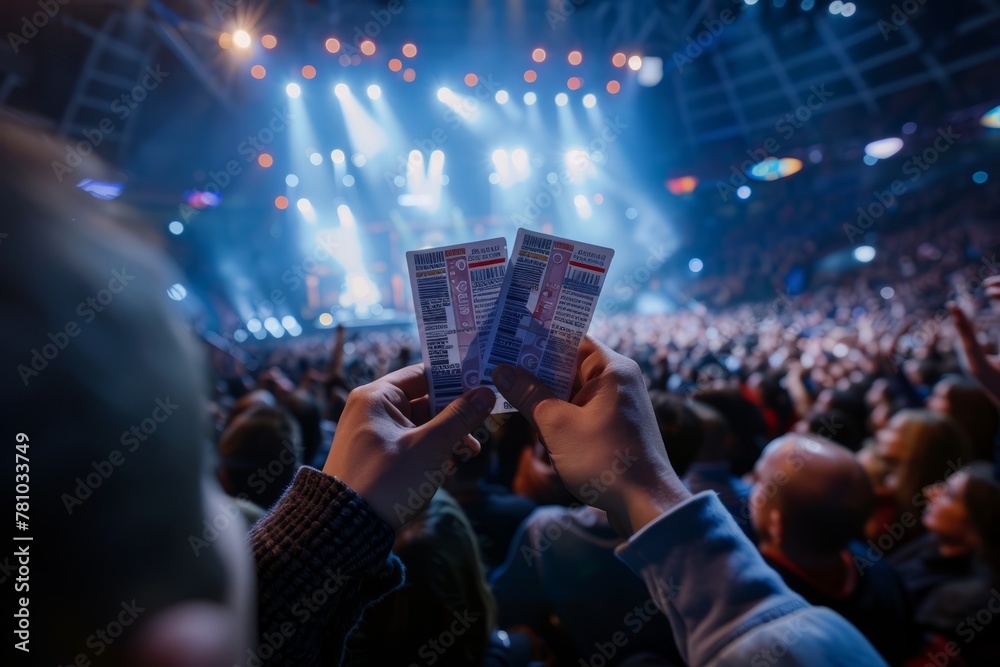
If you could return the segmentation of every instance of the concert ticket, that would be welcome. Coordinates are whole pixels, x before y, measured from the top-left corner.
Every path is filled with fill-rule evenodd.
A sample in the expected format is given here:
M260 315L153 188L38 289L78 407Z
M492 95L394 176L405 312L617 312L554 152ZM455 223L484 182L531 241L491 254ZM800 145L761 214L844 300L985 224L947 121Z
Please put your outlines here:
M487 334L491 331L507 263L507 246L504 237L475 242L410 252L406 254L424 360L427 371L431 409L434 414L467 391L479 386L481 361L485 355Z
M614 250L520 229L517 235L508 270L503 282L499 306L488 341L481 383L491 387L492 369L499 363L518 365L533 373L559 397L568 400L575 373L578 346L590 325ZM498 392L494 412L511 412L515 410Z

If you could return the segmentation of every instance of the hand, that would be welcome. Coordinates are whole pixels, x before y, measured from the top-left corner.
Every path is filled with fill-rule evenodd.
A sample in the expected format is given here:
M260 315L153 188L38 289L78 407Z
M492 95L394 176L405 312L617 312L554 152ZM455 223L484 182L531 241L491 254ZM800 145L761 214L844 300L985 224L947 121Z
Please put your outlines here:
M454 468L452 453L465 461L480 453L480 444L468 434L488 419L496 398L490 389L482 387L459 397L431 420L424 367L418 364L391 373L350 393L323 471L337 477L365 499L378 515L395 530L425 507L433 494Z
M977 340L975 327L964 311L957 304L953 303L947 306L952 317L968 362L970 371L996 403L1000 404L1000 358L987 355ZM984 281L988 296L996 302L1000 302L1000 277L994 276Z
M505 364L498 365L493 374L494 383L508 401L522 413L537 430L564 485L579 500L606 511L613 528L622 535L630 535L690 495L681 483L669 462L639 367L635 362L588 338L581 345L578 355L577 389L570 403L559 399L538 379L523 369Z

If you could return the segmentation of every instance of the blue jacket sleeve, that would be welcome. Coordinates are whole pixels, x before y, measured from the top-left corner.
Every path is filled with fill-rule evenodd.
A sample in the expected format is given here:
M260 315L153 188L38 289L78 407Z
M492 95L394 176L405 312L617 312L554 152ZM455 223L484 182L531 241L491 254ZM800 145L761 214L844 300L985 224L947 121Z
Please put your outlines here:
M714 493L704 492L685 501L645 527L617 549L618 556L645 581L649 591L668 618L682 656L690 666L711 665L718 667L759 667L805 665L815 667L840 666L882 666L886 665L866 639L847 621L829 609L813 607L787 587L776 572L768 567L753 544L745 537Z

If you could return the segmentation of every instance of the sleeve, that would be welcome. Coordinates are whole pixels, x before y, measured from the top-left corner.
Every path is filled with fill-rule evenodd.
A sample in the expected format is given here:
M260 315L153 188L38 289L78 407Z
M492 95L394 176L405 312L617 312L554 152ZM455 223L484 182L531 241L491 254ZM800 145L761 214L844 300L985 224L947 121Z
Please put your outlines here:
M271 511L252 527L249 537L256 564L258 583L258 655L262 664L304 666L342 663L346 638L357 624L364 609L401 585L403 578L403 564L390 552L395 537L392 528L374 513L365 500L337 478L305 466L297 474L292 484Z
M494 573L490 583L498 606L498 621L501 628L524 624L534 628L537 621L544 618L548 612L549 605L539 571L543 552L537 538L540 533L539 523L543 515L539 509L524 520L515 534L505 561Z
M617 548L618 556L645 581L650 592L669 619L680 652L687 663L693 667L710 664L717 667L772 665L807 665L816 666L849 665L882 666L886 665L864 637L843 618L827 609L812 607L786 586L777 573L768 567L752 543L744 536L714 493L704 492L686 500L635 534L628 542Z

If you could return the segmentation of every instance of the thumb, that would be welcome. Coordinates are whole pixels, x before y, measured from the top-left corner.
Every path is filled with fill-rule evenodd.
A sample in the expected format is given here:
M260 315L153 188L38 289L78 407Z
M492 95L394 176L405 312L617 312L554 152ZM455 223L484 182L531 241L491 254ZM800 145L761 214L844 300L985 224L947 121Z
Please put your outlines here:
M538 424L543 405L547 404L551 405L553 401L563 403L541 380L522 368L506 364L498 364L492 374L492 381L507 401L531 422L540 435L544 435Z
M495 393L487 387L479 387L454 400L432 419L415 430L421 440L427 439L448 447L461 440L481 425L489 416L496 402Z

